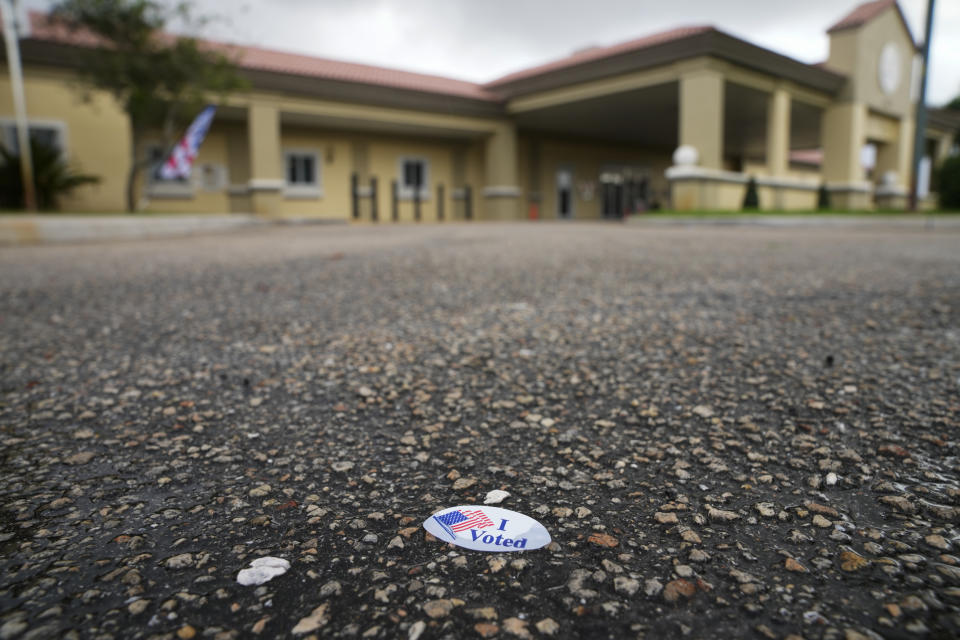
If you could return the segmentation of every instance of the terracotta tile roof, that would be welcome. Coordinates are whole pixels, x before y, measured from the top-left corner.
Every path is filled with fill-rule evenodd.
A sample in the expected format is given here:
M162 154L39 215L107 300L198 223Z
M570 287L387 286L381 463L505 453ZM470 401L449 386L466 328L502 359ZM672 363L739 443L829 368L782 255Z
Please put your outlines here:
M28 14L29 30L27 37L34 39L58 42L84 47L96 47L104 44L104 40L98 36L85 30L73 30L61 22L52 20L48 14L30 10Z
M243 68L315 77L350 82L369 84L423 92L451 95L479 100L496 101L500 99L497 95L474 83L439 76L409 72L400 70L289 53L259 48L227 45L223 47L235 54L236 63Z
M859 5L843 18L828 29L828 33L836 31L858 27L868 22L888 8L898 5L896 0L876 0Z
M692 26L677 28L610 46L602 47L592 47L575 53L567 57L534 67L514 72L483 85L488 88L495 88L500 85L546 73L629 52L635 51L713 30L712 26Z
M499 101L500 97L478 84L444 77L347 62L254 47L234 45L219 42L203 41L205 45L231 56L241 68L366 84L487 101ZM72 30L60 23L50 20L46 13L30 11L30 38L57 42L84 47L94 47L103 42L100 38L87 32Z
M672 29L610 46L588 48L561 59L510 74L483 85L445 77L265 49L211 41L201 41L204 45L221 51L231 56L241 68L384 87L491 102L501 102L505 98L498 94L497 88L508 83L599 60L637 51L716 30L710 26L689 26ZM73 30L53 20L43 12L29 11L30 38L84 47L96 47L103 41L90 33ZM895 0L878 0L859 7L841 23L856 15L858 20L867 20L882 9L895 4ZM872 8L868 18L857 12L876 5L884 5L879 9Z

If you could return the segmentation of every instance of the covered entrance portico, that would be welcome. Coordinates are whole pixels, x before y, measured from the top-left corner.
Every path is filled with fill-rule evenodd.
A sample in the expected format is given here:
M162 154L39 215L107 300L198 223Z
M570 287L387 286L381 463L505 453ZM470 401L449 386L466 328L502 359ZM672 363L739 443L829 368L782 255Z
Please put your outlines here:
M685 56L691 51L723 50L726 58L749 60L752 46L711 29L683 36L687 46L664 49L664 43L634 54L633 66L649 67L627 70L627 62L620 61L624 72L611 75L601 67L580 72L574 84L538 73L532 87L524 86L525 78L509 79L498 89L516 93L506 105L517 124L520 138L520 173L532 204L547 218L558 210L558 196L551 187L557 171L572 171L572 208L578 217L611 217L648 208L701 209L739 209L749 176L757 179L763 208L814 209L821 179L818 168L791 164L791 152L820 148L823 116L843 78L786 58L776 61L800 78L793 80L764 72L711 55ZM676 159L683 163L675 167L674 153L679 147L693 151Z
M557 62L514 74L485 86L506 96L506 107L520 132L520 172L531 202L548 216L557 209L551 184L558 166L572 172L574 212L599 217L624 208L619 178L604 167L638 167L648 172L646 204L682 210L740 210L748 182L755 180L761 209L816 209L825 194L832 209L856 209L899 205L905 196L910 174L910 141L913 129L909 91L909 59L915 46L896 3L872 3L830 28L830 58L814 66L780 55L708 27L682 28L608 48L584 50ZM877 148L876 166L868 176L862 152L869 141Z
M512 104L520 139L520 168L522 183L531 205L537 207L542 217L611 218L665 204L669 188L663 172L669 165L670 154L676 145L676 82L636 87L615 93L549 102Z

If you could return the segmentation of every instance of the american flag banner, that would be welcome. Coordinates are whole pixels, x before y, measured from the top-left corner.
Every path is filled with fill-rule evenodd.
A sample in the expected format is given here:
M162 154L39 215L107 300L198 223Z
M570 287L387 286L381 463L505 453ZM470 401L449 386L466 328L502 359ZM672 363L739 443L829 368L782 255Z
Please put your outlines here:
M210 104L193 121L182 138L173 149L159 171L160 178L166 180L184 179L190 177L192 167L200 146L206 136L215 113L216 107Z
M458 510L454 510L439 516L433 516L433 519L439 523L450 535L452 539L456 538L456 532L472 529L481 529L492 526L494 524L482 511Z

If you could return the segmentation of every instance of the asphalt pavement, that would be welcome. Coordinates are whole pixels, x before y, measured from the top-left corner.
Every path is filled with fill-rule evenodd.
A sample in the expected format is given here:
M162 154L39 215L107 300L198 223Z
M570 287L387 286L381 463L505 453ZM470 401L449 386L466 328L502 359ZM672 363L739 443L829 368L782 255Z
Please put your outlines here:
M960 635L960 231L953 229L694 227L530 223L391 227L268 227L178 239L0 249L0 640L55 638L767 638L954 638ZM544 525L554 541L543 549L495 554L454 547L427 534L420 524L439 508L480 503L494 488L510 492L499 506L529 515ZM290 568L260 586L239 584L238 573L262 556L287 560Z

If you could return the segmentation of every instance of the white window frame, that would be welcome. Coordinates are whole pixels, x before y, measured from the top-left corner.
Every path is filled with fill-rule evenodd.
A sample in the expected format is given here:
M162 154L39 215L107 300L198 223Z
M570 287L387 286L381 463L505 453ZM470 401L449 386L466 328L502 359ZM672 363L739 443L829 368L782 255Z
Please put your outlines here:
M68 128L66 122L61 120L35 119L28 119L28 132L30 128L42 128L53 129L57 131L62 156L65 158L69 157L69 153ZM0 144L9 149L13 149L12 144L16 142L16 119L7 117L0 117ZM12 127L14 140L8 140L8 129Z
M199 187L203 192L221 192L226 191L230 183L228 169L224 164L208 162L208 163L195 164L194 169ZM209 171L212 175L212 182L208 182L207 177Z
M146 167L145 186L146 197L158 199L191 199L195 197L197 181L196 173L191 172L191 178L187 180L157 180L155 173L160 164L153 164ZM163 153L168 150L160 142L147 142L144 147L145 155L150 156L152 150L159 150L161 154L160 163L164 158Z
M403 200L414 200L414 189L404 183L405 173L404 169L407 162L412 161L417 161L423 163L423 184L420 189L419 197L420 201L425 201L430 199L431 192L430 183L430 162L428 157L416 155L406 155L398 157L397 165L398 185L398 197Z
M323 156L318 148L284 148L283 153L284 197L291 199L319 199L323 197L323 172L321 161ZM312 157L314 168L314 183L289 183L289 160L294 156Z

